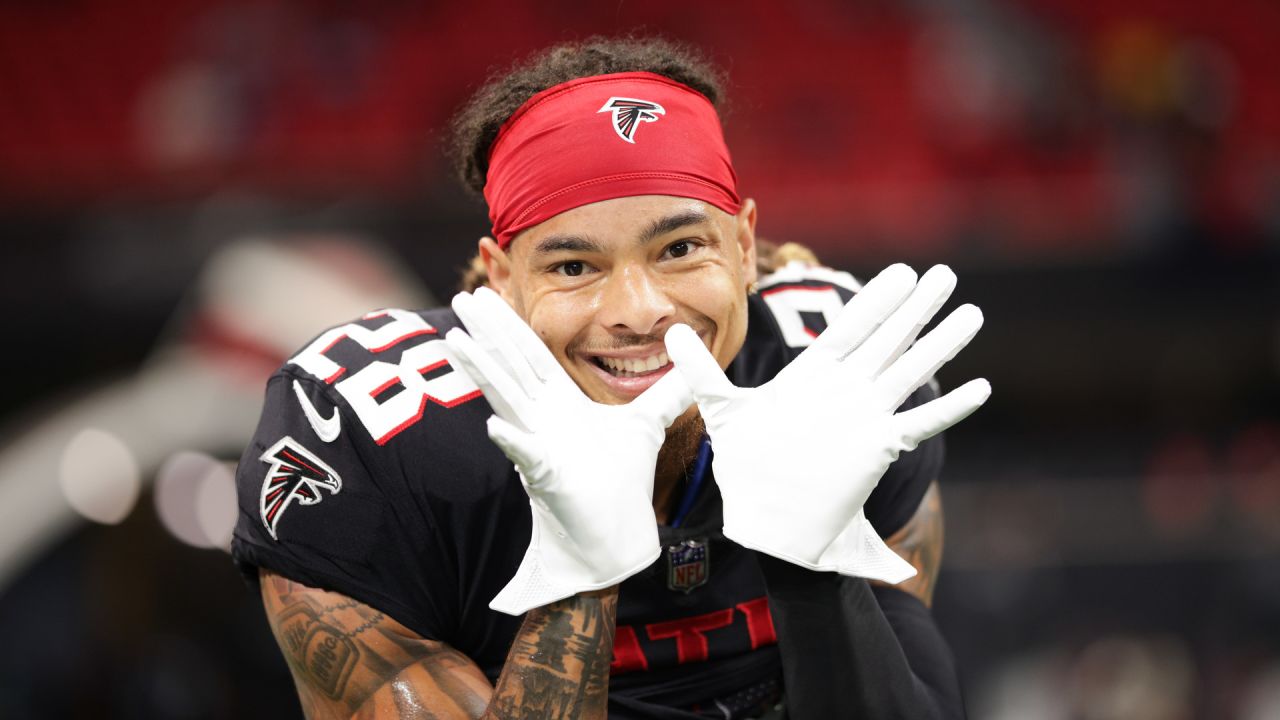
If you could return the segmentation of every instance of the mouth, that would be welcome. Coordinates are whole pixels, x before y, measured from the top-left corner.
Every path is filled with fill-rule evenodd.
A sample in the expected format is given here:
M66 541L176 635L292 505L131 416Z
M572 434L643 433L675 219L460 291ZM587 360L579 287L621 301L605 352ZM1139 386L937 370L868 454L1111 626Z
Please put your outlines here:
M647 356L632 358L620 358L600 356L592 356L591 361L599 368L610 375L617 378L636 378L659 372L667 368L671 363L666 351Z
M586 369L596 379L583 386L590 396L597 401L609 403L629 402L652 386L675 367L662 342L658 341L616 349L600 347L604 354L597 354L585 348L577 352L578 367ZM703 332L698 332L699 336L705 339Z

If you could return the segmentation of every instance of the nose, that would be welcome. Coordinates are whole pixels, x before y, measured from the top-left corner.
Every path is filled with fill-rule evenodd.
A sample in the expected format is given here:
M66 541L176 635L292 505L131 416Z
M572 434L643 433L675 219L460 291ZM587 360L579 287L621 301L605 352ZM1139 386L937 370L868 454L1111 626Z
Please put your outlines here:
M675 306L662 284L647 269L640 267L624 267L615 272L606 282L598 315L600 322L611 330L626 331L636 334L651 334L670 323L675 314Z

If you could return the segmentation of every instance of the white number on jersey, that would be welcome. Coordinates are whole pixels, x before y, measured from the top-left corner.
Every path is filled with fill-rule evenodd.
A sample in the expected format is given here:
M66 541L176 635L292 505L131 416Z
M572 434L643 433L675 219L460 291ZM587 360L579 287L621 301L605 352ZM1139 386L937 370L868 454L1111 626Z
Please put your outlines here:
M480 390L466 374L457 370L427 380L424 374L453 363L446 344L437 339L424 342L403 351L397 364L375 360L335 385L335 389L346 399L363 425L378 444L383 444L422 418L428 399L444 407L452 407L480 396ZM331 385L348 371L325 354L344 337L354 341L373 354L382 352L410 338L436 334L437 330L415 313L398 309L388 309L367 314L365 320L388 316L393 320L373 330L354 323L336 327L325 332L289 362ZM382 402L378 398L398 384L403 387Z
M820 313L825 319L827 325L831 324L844 306L844 301L835 287L818 287L802 284L808 281L819 281L841 286L855 293L861 286L849 273L793 262L762 279L760 294L776 318L784 340L790 347L808 347L818 335L807 327L801 313Z

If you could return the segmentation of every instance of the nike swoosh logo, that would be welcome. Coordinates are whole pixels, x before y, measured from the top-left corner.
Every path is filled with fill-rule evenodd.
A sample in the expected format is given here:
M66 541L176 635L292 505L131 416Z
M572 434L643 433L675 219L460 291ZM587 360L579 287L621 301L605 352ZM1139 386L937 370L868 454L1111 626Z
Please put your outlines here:
M341 420L339 410L335 405L331 418L323 418L312 403L297 380L293 380L293 389L306 418L318 437L323 441L327 443L333 442L339 436L341 429Z

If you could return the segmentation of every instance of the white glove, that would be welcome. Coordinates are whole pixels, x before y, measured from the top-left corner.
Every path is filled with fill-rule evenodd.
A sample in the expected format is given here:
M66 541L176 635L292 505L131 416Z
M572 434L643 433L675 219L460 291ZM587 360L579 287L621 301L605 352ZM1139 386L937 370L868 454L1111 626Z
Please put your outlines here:
M957 280L949 268L937 265L916 284L912 269L894 264L866 285L810 347L766 385L752 389L734 387L689 326L675 325L665 337L668 354L692 388L714 448L714 474L724 500L724 534L736 543L814 570L829 570L896 583L915 574L914 568L891 551L866 520L861 507L896 457L972 413L991 394L987 380L974 380L940 398L894 415L901 403L970 341L982 324L981 311L969 304L961 307L903 353L950 294Z
M490 603L491 608L514 616L580 592L609 587L651 565L661 553L652 503L653 481L658 451L665 439L665 430L693 401L687 386L677 373L670 372L628 405L610 406L594 402L585 396L534 332L497 294L483 287L473 295L459 294L451 304L469 331L451 330L445 339L464 370L476 381L496 413L488 421L488 434L518 469L532 508L532 538L515 576Z

